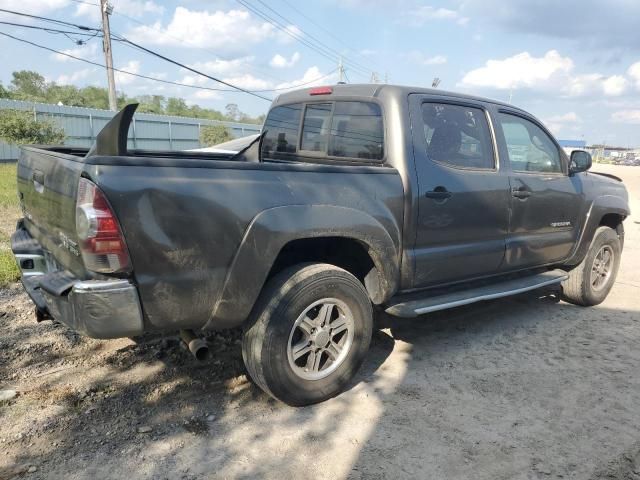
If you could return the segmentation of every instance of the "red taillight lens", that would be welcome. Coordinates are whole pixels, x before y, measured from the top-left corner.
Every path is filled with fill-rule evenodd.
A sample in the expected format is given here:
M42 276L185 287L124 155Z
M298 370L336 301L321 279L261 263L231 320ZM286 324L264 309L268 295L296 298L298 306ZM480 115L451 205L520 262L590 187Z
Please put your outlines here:
M129 255L118 223L109 204L104 195L96 185L85 178L81 178L79 182L76 209L76 228L80 248L85 266L89 270L102 273L113 273L127 271L130 266Z

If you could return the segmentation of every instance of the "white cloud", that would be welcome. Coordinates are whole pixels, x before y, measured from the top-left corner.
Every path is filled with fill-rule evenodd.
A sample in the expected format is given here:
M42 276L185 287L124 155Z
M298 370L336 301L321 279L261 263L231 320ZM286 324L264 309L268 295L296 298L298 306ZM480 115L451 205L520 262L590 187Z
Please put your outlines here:
M70 4L70 0L3 0L1 3L2 8L9 10L18 11L25 13L36 15L43 15L65 7ZM0 19L9 19L14 22L16 21L16 16L11 14L0 13ZM22 17L21 22L30 22L26 17Z
M304 35L300 29L295 25L287 25L284 30L277 31L277 38L280 43L285 44L289 44L295 41L300 38L304 37Z
M574 112L570 112L550 117L546 121L550 122L561 123L581 123L582 119Z
M225 60L217 58L216 59L203 62L199 62L189 65L195 69L200 70L206 73L220 75L233 75L242 72L250 67L251 62L255 61L255 57L251 56L243 56L245 57L240 57L229 60Z
M86 3L79 3L76 7L74 14L75 17L84 17L88 19L92 22L97 23L101 21L101 14L99 6Z
M575 97L591 94L602 94L606 96L620 96L627 90L628 80L622 76L618 75L607 76L597 73L574 74L575 65L571 58L561 56L557 50L551 50L541 57L534 57L526 51L501 60L488 60L485 66L469 71L458 85L469 88L483 88L503 90L508 89L529 89L554 92L558 92L562 95Z
M232 77L227 77L223 78L224 81L231 84L236 86L242 88L249 90L259 90L266 89L270 88L270 83L266 80L255 77L249 73L241 75Z
M409 61L415 64L430 66L433 65L441 65L447 63L447 57L443 55L426 56L420 51L415 50L408 53L406 57Z
M613 75L603 80L603 88L605 95L612 96L618 96L623 94L627 90L628 84L627 79L622 76L618 75Z
M207 90L198 90L193 94L193 98L195 99L202 100L218 100L223 98L220 92L213 91Z
M611 116L611 120L617 123L636 124L640 124L640 110L622 110L614 112Z
M430 21L454 21L460 25L467 25L469 21L469 18L461 15L458 11L446 8L437 8L427 5L423 5L405 12L403 16L407 21L409 25L419 27Z
M214 12L189 10L183 7L177 7L170 22L165 27L158 21L152 26L140 26L133 29L128 36L133 40L150 45L191 46L229 50L238 49L245 49L249 46L260 42L273 35L274 29L272 25L254 20L247 11L241 10L218 11Z
M370 56L377 55L377 50L369 49L361 49L359 53L364 56Z
M462 80L461 85L471 87L491 87L499 89L505 89L527 87L533 87L542 82L548 81L554 76L560 74L568 74L573 68L573 61L567 57L562 57L556 50L551 50L542 57L532 57L527 51L502 60L488 60L484 66L467 73Z
M93 42L86 45L82 45L74 48L66 49L61 50L61 52L80 58L91 60L95 60L98 49L98 43ZM74 61L73 59L67 56L56 53L51 55L54 60L62 62L70 61Z
M65 74L60 75L55 79L55 83L62 85L74 84L81 80L85 79L95 71L95 69L88 68Z
M128 16L140 18L152 15L161 15L164 11L164 7L151 0L120 0L114 7L114 12L121 13ZM101 14L100 7L91 3L80 3L76 5L74 16L79 17L85 17L94 22L101 22Z
M116 4L114 11L135 17L143 17L149 14L162 15L164 12L164 7L150 0L143 1L139 0L124 0L126 1L121 1Z
M635 62L637 63L632 64L627 71L627 73L631 78L634 83L635 87L639 90L640 90L640 62Z
M330 84L335 82L337 78L337 74L336 73L326 76L323 74L317 66L312 66L306 70L302 78L297 79L290 82L279 83L276 88L280 90L286 89L305 88L314 86Z
M136 80L135 76L119 72L115 72L115 76L116 86L118 88L123 85L127 85L132 83ZM140 72L140 61L134 60L129 60L126 65L115 67L121 70L136 74Z
M274 55L274 56L269 63L271 67L278 68L286 68L294 66L300 59L301 55L296 51L291 57L288 61L287 58L279 54Z

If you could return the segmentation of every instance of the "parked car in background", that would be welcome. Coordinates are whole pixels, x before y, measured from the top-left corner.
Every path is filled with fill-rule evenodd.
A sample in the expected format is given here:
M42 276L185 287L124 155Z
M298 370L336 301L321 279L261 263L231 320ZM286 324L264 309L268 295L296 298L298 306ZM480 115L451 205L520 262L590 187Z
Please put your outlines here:
M616 278L624 239L623 221L629 214L627 190L618 178L590 172L591 155L575 150L569 158L541 122L521 109L495 101L430 89L375 84L316 87L280 95L270 109L261 135L247 149L229 145L189 152L127 151L126 138L135 105L126 106L99 134L94 148L24 146L18 165L18 188L23 216L12 239L12 248L23 273L22 282L36 305L39 319L52 317L89 336L103 338L130 336L150 331L182 331L183 337L197 352L195 330L244 327L243 355L250 377L267 393L291 405L305 405L331 398L347 386L364 360L372 336L374 308L401 317L416 317L425 313L549 286L561 287L564 300L587 307L604 301Z

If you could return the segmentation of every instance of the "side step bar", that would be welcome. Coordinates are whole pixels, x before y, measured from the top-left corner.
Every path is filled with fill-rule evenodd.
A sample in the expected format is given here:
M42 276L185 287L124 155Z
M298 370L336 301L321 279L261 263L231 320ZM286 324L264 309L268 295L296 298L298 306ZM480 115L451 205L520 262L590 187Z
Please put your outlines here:
M442 294L390 304L385 310L388 314L400 317L415 317L423 314L483 301L514 295L543 287L560 283L568 278L568 274L560 269L520 278L449 293Z

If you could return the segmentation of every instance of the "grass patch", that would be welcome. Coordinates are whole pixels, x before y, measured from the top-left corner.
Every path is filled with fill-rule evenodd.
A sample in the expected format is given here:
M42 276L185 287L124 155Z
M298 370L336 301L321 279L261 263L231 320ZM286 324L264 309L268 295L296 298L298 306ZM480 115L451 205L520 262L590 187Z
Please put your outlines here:
M10 236L15 228L16 221L21 217L17 195L16 174L17 164L0 164L0 288L19 279L20 273L10 248Z
M17 215L19 205L17 195L17 188L16 179L17 165L14 163L0 163L0 209L15 209Z

